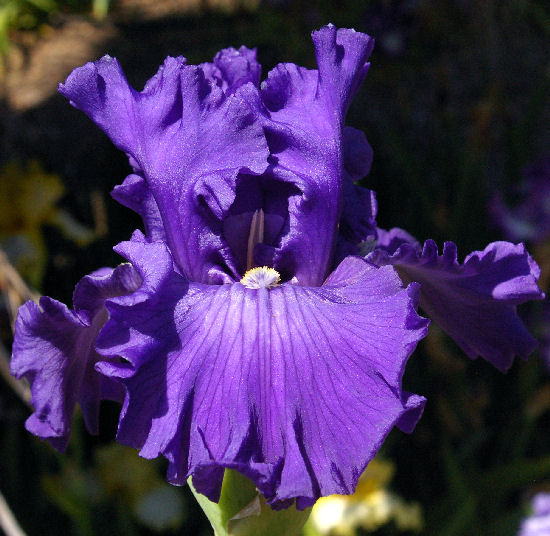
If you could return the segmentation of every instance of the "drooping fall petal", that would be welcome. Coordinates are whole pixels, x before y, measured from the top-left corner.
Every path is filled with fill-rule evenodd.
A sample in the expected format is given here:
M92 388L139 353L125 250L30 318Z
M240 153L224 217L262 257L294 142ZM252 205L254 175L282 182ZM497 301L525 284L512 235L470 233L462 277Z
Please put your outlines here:
M424 398L401 391L401 381L406 361L428 324L415 313L416 285L405 290L392 267L377 268L357 257L348 257L320 287L304 287L288 283L272 288L249 289L239 283L215 286L193 283L173 271L171 255L161 243L151 244L138 235L118 248L131 262L143 277L143 286L136 294L107 301L111 317L98 339L99 352L107 356L123 356L125 364L112 360L96 365L103 374L123 382L128 392L122 412L117 440L140 449L141 455L152 458L162 454L170 461L169 480L180 485L192 474L196 489L215 501L219 495L224 467L233 468L250 477L273 507L285 506L296 497L299 509L311 505L321 495L352 492L360 474L395 424L410 432L422 412Z

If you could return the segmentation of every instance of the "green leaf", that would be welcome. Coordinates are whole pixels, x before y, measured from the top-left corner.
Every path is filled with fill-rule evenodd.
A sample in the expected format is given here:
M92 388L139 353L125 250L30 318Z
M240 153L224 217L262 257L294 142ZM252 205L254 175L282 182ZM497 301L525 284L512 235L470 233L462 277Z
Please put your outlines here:
M214 503L195 490L190 479L189 484L193 493L209 520L216 536L281 536L298 536L309 516L311 509L299 511L293 506L285 510L275 511L269 506L250 480L234 470L226 470L219 502Z

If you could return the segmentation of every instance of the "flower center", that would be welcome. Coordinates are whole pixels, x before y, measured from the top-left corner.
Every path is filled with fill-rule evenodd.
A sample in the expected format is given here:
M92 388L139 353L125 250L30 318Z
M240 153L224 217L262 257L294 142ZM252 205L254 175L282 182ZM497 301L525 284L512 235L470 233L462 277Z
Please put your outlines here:
M262 267L256 267L248 270L242 278L240 282L246 287L252 289L266 288L270 289L276 287L280 280L280 274L275 269L264 266Z
M294 268L291 260L281 249L285 236L289 233L291 221L289 207L303 194L294 184L282 182L271 177L238 174L234 201L223 216L221 224L221 237L229 249L231 255L229 271L239 278L249 270L257 266L266 266L274 268L279 271L283 280L291 279Z

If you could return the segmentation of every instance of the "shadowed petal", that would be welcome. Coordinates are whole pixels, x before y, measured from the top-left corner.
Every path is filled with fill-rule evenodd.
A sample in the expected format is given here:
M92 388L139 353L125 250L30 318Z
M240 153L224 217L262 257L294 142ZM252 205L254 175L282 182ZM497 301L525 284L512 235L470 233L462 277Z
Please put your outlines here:
M362 243L370 243L374 244L377 236L376 218L377 210L377 204L375 192L356 185L346 178L343 191L343 199L344 205L338 228L338 239L336 251L334 257L334 264L336 265L348 255L356 255L360 254Z
M541 271L526 251L523 244L515 245L508 242L493 242L482 251L474 251L466 257L462 266L458 263L455 243L446 242L440 257L436 243L428 239L422 249L406 231L395 229L388 232L380 231L378 247L366 258L379 265L391 264L396 267L404 282L416 281L421 284L420 305L457 343L470 358L481 356L503 372L509 369L516 354L525 359L536 347L536 340L530 336L516 312L516 306L533 299L541 299L545 296L536 284Z
M191 473L197 490L217 501L224 467L235 469L250 477L274 507L285 507L296 497L299 509L309 506L321 495L352 492L362 471L396 423L409 432L421 413L425 399L401 391L401 380L406 360L426 331L427 321L418 317L414 309L418 289L413 285L405 290L392 267L377 268L357 257L348 257L319 288L284 284L272 289L248 289L239 283L214 286L191 283L170 269L172 262L168 250L161 245L135 241L119 245L119 251L128 257L143 277L145 290L138 300L131 296L107 301L111 317L97 340L98 351L107 356L122 356L129 364L112 361L96 365L104 374L118 379L128 388L117 435L120 442L139 448L143 457L163 455L169 460L169 481L182 485ZM161 271L166 277L151 281Z
M344 170L343 193L343 206L338 228L338 239L333 266L338 265L347 255L356 255L360 253L360 243L367 241L375 241L377 234L376 220L377 208L376 194L372 191L354 184L358 180L368 174L372 161L372 150L364 134L360 131L350 127L345 127L343 132L344 136Z
M373 158L373 151L364 133L361 131L351 127L344 127L343 132L343 144L344 166L345 170L349 175L354 183L369 174Z
M11 371L17 378L26 377L31 384L32 404L35 410L26 423L27 429L34 434L49 441L57 450L64 450L69 440L71 423L76 403L80 404L88 430L92 433L97 433L99 403L101 399L122 400L122 390L115 382L100 375L93 369L98 356L93 348L97 334L107 317L104 302L106 298L130 293L140 286L141 280L130 264L124 264L114 270L103 269L83 278L76 287L74 296L75 312L71 311L63 304L47 297L42 297L39 305L30 301L20 308L17 319L11 364Z
M143 177L137 174L132 174L127 176L122 184L116 186L110 194L114 199L123 205L133 210L140 215L144 223L146 235L150 241L162 240L166 240L166 236L161 216L157 205L152 193Z

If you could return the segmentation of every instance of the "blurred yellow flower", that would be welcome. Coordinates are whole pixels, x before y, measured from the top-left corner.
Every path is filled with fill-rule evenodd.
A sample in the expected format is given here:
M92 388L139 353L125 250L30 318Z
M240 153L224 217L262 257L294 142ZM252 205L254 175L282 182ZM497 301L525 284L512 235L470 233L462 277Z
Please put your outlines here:
M11 262L24 277L35 287L39 287L46 264L47 254L41 228L45 224L59 228L65 236L83 247L95 238L94 232L78 223L66 212L55 206L64 194L63 184L57 175L46 173L38 162L32 161L25 166L15 162L8 163L0 169L0 246L6 253Z
M334 495L320 498L314 506L311 515L308 526L305 532L307 536L323 535L346 536L354 536L358 528L368 531L374 531L393 520L398 530L421 531L423 527L423 520L420 505L416 503L408 503L394 493L386 489L393 476L395 468L391 462L375 458L369 465L361 477L354 494L350 495Z

